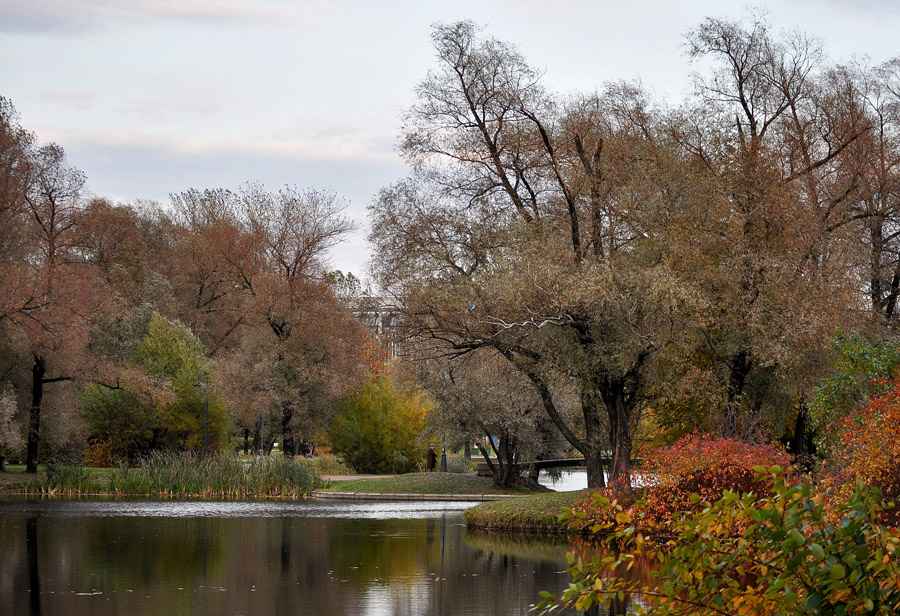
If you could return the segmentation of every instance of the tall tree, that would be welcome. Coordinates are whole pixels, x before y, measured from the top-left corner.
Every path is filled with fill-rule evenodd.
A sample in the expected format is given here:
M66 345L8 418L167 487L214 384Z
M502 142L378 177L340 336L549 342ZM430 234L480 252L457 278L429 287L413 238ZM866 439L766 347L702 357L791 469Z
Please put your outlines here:
M419 102L408 111L400 148L413 167L411 178L382 192L373 207L373 237L382 284L400 298L411 335L432 339L446 354L461 354L486 346L496 349L532 384L546 412L568 441L586 457L589 486L602 485L604 452L612 448L611 478L627 481L634 433L645 399L647 380L656 352L679 334L678 316L692 300L670 263L660 257L656 234L665 230L663 197L668 189L689 200L690 196L663 169L674 162L655 142L647 102L638 90L619 86L609 88L606 102L590 97L566 109L541 89L537 74L511 46L492 39L482 40L473 24L464 22L435 27L433 38L440 66L417 89ZM553 382L574 381L580 409L580 427L566 421L558 406L564 392L554 390Z
M14 321L18 348L22 358L30 363L31 398L28 424L26 466L28 472L36 472L45 385L74 379L87 339L87 318L93 298L89 271L74 259L80 245L79 221L83 211L83 197L84 175L67 164L62 147L52 144L33 150L29 171L28 186L24 198L24 211L30 222L27 230L28 254L22 266L26 272L27 296L40 298L41 305L37 310L20 312Z
M709 195L708 225L699 226L695 242L702 244L707 266L692 273L715 308L702 328L707 357L720 385L723 398L715 429L726 436L767 437L788 402L773 403L772 395L793 395L804 409L837 325L852 325L856 281L845 228L848 187L846 163L850 149L870 128L844 90L846 82L839 73L822 74L823 53L815 42L800 34L779 38L770 35L766 21L754 17L747 23L708 19L688 35L691 56L712 58L714 68L710 76L698 77L699 101L672 131L676 140L715 189ZM776 417L764 418L765 409L777 409Z

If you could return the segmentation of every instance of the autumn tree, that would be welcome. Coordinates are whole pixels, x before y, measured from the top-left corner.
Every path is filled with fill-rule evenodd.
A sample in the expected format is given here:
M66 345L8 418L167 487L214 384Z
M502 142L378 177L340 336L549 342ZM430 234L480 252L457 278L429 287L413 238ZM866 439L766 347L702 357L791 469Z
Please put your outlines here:
M440 66L417 87L418 101L407 113L400 149L412 166L410 178L382 191L372 209L376 262L383 286L403 305L409 335L432 341L436 350L453 357L487 346L501 355L530 382L547 414L567 440L586 457L589 486L603 485L603 455L611 447L610 477L627 480L635 430L645 404L649 376L658 352L681 334L680 316L695 299L660 249L666 227L665 208L692 196L665 168L681 166L653 137L656 128L645 96L635 88L611 85L602 97L587 97L565 106L543 91L538 75L510 45L481 37L471 22L437 26L432 34ZM573 390L580 411L577 425L565 420L559 402ZM554 384L572 383L560 391Z
M270 438L282 433L284 450L294 455L299 445L298 434L310 438L324 431L331 406L364 376L367 336L348 308L335 297L324 267L324 255L352 226L342 213L343 204L334 193L285 187L272 192L257 184L248 184L237 190L191 190L172 196L179 236L177 247L184 266L174 282L183 317L207 344L227 372L229 393L244 429L254 428L257 449L261 446L263 426L277 426L277 430L269 430Z
M21 186L16 191L18 201L5 213L15 219L15 228L22 234L12 242L18 244L6 266L10 275L7 279L12 308L7 310L2 323L14 356L6 358L11 364L9 369L21 374L20 383L27 383L30 394L28 419L26 464L28 472L36 471L46 385L72 380L77 374L87 336L86 315L90 313L93 297L89 271L78 262L77 255L80 245L79 221L83 211L84 175L66 162L64 150L55 144L37 146L24 138L11 148L19 147L24 160L13 168L12 174L18 176L6 182ZM26 369L31 377L23 376Z
M428 394L412 383L400 381L387 374L372 379L344 397L340 402L329 427L329 441L334 451L359 473L402 473L414 471L422 466L423 449L420 443L421 434L425 427L425 417L434 405Z
M755 16L745 23L709 18L688 35L690 56L712 60L712 73L697 77L699 101L669 122L675 141L711 190L707 194L708 211L697 219L697 232L691 239L703 258L688 275L697 280L711 310L700 324L703 350L697 352L721 403L716 406L715 430L722 435L753 438L777 436L788 409L798 407L797 427L804 425L811 390L820 377L829 342L839 326L852 327L857 321L856 239L848 225L848 195L852 186L848 153L871 128L848 92L849 83L842 71L826 70L824 55L817 43L802 34L774 37L764 19Z
M132 348L129 356L121 359L131 364L131 370L121 370L115 383L96 381L87 384L80 398L81 409L91 429L93 462L106 465L122 460L133 461L157 449L202 451L207 449L205 439L208 433L210 451L221 450L232 426L219 385L211 391L201 392L197 384L206 385L200 378L200 373L213 374L212 384L218 380L207 359L205 350L197 337L183 326L154 313L149 319L134 325L144 331L133 345L129 345L130 333L124 328L123 346ZM205 406L206 395L209 399L208 418Z
M845 108L854 110L870 128L848 147L848 160L843 173L848 205L842 212L846 224L853 226L864 250L859 256L859 266L870 310L877 325L895 327L897 299L900 292L900 189L900 60L896 58L879 66L855 65L841 69Z

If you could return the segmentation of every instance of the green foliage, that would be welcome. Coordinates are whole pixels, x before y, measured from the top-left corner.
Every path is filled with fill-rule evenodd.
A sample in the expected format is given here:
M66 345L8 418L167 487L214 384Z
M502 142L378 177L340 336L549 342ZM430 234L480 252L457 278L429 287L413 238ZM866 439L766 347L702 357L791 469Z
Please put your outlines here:
M111 465L122 459L133 461L156 449L189 450L203 450L206 401L205 392L195 386L199 372L209 370L202 343L186 328L155 313L151 318L147 331L136 344L132 359L134 366L128 381L116 387L94 384L87 385L79 398L82 412L91 429L92 446L86 457L92 464ZM230 422L224 399L213 391L209 391L209 434L211 451L217 450L227 432ZM201 385L208 385L205 378Z
M401 473L413 471L421 465L425 452L417 440L424 427L425 415L432 405L423 392L411 387L399 387L391 378L383 376L373 380L342 400L329 430L329 440L334 451L342 456L358 473Z
M80 397L80 403L82 414L90 427L93 436L91 446L86 455L85 462L93 466L108 466L119 459L133 459L152 448L154 443L154 429L159 430L161 425L156 404L142 404L141 400L122 389L112 389L94 384L87 384Z
M655 546L631 525L608 537L622 548L618 555L592 559L572 558L573 583L558 598L546 592L538 608L548 613L564 605L581 609L608 604L628 593L640 592L650 604L638 612L663 616L684 615L804 615L895 614L900 607L900 572L897 555L900 538L897 531L880 523L887 506L877 491L858 484L848 501L834 508L808 483L788 487L776 466L768 470L769 489L764 497L727 491L714 503L705 502L701 511L681 517L674 526L676 541ZM656 581L646 586L626 580L625 572L637 557L646 555L656 557L660 567Z
M205 351L201 341L188 329L155 313L151 318L148 332L135 347L134 361L149 374L172 382L189 381L193 383L198 373L206 367Z
M900 367L900 346L893 344L870 344L854 332L849 336L841 334L835 339L830 360L833 366L833 374L823 379L815 391L809 410L813 424L817 431L816 444L820 451L829 452L837 437L834 428L836 422L857 410L872 396L879 394L888 388L885 381L894 377Z

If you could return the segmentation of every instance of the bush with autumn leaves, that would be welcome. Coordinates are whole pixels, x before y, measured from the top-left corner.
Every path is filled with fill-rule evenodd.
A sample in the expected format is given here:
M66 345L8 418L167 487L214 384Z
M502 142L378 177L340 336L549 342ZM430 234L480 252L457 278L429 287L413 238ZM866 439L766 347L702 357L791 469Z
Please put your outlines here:
M625 608L627 597L642 597L635 613L659 616L757 616L870 615L889 616L900 613L900 536L897 529L883 524L885 514L893 505L885 502L879 490L858 483L843 503L832 502L810 482L787 484L781 467L753 468L760 491L739 493L727 490L714 502L698 500L695 509L676 516L668 527L671 539L663 542L644 533L621 505L601 496L595 502L618 516L605 540L612 548L591 556L571 556L569 570L574 579L559 596L545 591L535 609L546 615L564 607L587 611L596 606ZM649 561L657 564L649 582L630 574L635 565Z
M880 489L884 499L888 501L896 501L900 496L900 425L900 376L890 381L882 382L885 391L869 400L861 409L845 417L837 423L838 441L830 458L823 463L822 485L836 500L845 501L859 484ZM894 509L885 514L888 522L896 526L900 519L900 512Z
M648 451L644 455L640 477L647 481L648 485L634 488L612 486L595 492L576 505L569 519L570 529L580 532L619 528L623 525L637 525L641 531L667 535L672 522L683 512L699 510L700 503L716 501L727 490L738 492L759 492L766 487L753 467L790 466L790 457L780 446L761 443L748 443L732 438L717 438L695 433L684 437L667 448ZM605 503L611 499L615 502L612 508Z
M559 597L547 592L535 608L549 614L564 606L587 610L595 606L625 605L627 596L642 596L638 612L660 616L739 614L757 616L875 614L885 616L900 613L900 517L895 503L900 493L900 378L880 384L880 392L834 425L837 440L818 478L791 473L787 454L777 446L690 435L670 447L644 454L644 474L650 484L642 488L597 491L574 508L570 516L570 527L615 546L595 557L572 557L569 568L574 580ZM655 562L654 580L635 580L630 570L639 562Z

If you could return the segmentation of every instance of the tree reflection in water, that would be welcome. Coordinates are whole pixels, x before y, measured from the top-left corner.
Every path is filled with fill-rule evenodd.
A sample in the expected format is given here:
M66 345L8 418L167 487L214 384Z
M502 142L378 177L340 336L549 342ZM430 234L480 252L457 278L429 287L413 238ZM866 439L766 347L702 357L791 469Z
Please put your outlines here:
M42 502L0 503L0 545L5 575L0 577L0 602L4 614L66 614L74 616L104 616L108 614L157 615L161 613L220 614L281 614L314 613L325 616L366 613L375 615L466 614L523 614L541 590L559 591L568 584L564 542L543 539L523 540L465 532L460 508L446 512L436 503L433 510L407 512L396 518L369 517L340 516L341 509L329 510L309 503L267 504L218 518L214 504L179 514L176 504L102 504L70 501Z

